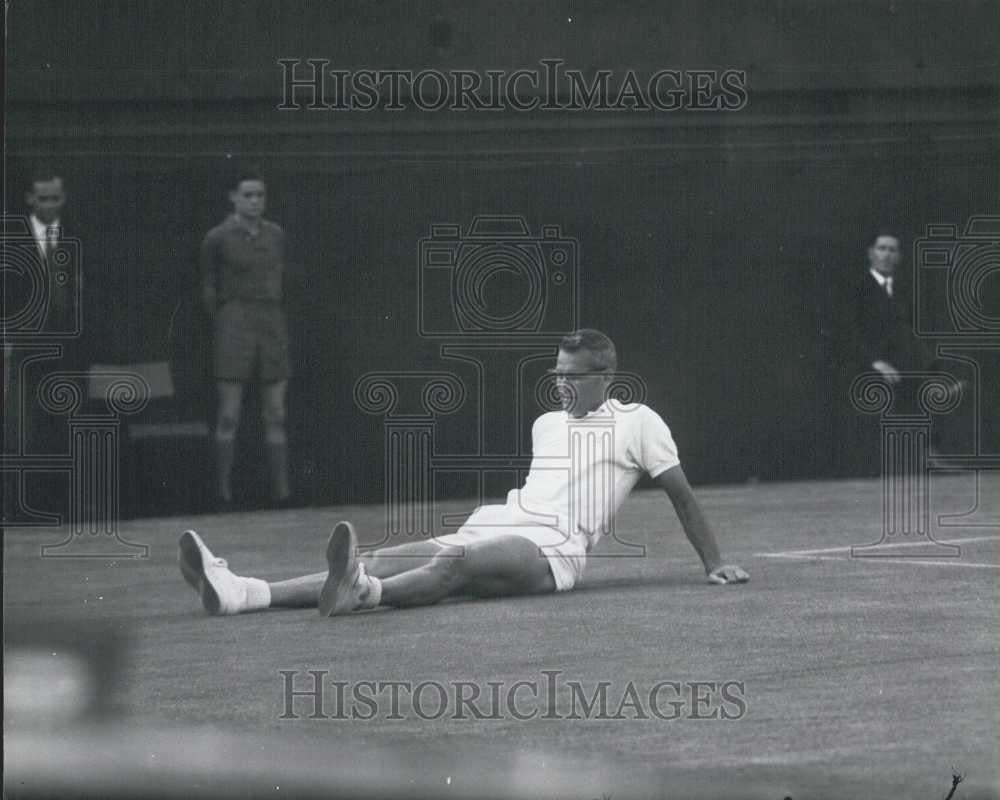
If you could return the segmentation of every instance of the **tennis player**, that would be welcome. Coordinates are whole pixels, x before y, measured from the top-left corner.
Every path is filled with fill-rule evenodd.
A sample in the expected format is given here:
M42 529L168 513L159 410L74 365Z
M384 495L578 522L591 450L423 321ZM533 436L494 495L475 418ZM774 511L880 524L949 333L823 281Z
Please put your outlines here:
M600 331L582 328L561 339L554 374L563 410L541 415L532 428L533 457L524 487L510 491L505 505L480 506L455 534L359 554L356 532L349 521L336 524L326 547L327 571L274 583L233 574L224 559L216 558L195 531L185 531L180 538L180 568L185 579L200 595L205 609L211 614L228 615L274 607L318 607L321 615L333 616L381 606L398 607L428 605L453 596L497 597L568 591L582 578L588 554L611 529L614 514L645 472L668 494L688 538L703 562L708 581L715 584L744 583L750 578L740 566L724 564L717 543L686 478L669 428L658 414L643 404L623 404L606 396L617 365L614 343Z

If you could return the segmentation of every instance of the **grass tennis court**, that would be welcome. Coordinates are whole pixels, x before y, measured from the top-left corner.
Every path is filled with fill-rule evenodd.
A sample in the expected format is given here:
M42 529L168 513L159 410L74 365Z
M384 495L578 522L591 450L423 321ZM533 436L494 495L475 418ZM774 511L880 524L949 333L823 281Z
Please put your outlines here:
M954 797L1000 797L998 580L1000 576L1000 479L964 473L932 476L931 514L953 516L933 528L935 539L960 543L959 556L911 558L901 546L884 558L851 558L849 548L877 541L881 530L881 484L874 480L701 488L696 491L728 558L750 570L747 586L709 586L664 494L642 490L628 500L615 521L619 539L646 547L642 558L615 541L605 541L589 561L583 585L566 594L362 614L323 620L312 610L273 611L228 618L208 618L176 567L176 541L182 529L193 526L236 573L276 579L322 570L325 538L337 519L351 518L364 542L374 542L383 528L383 507L368 506L123 522L124 538L150 545L149 559L111 562L39 558L40 545L61 539L56 531L10 531L5 540L6 621L109 621L129 640L116 701L123 727L94 733L94 742L118 742L117 762L134 780L170 778L190 796L260 796L275 782L274 796L299 796L331 787L326 796L713 797L946 797L954 769L965 776ZM363 681L464 682L509 688L521 680L545 684L547 673L559 672L554 719L541 719L546 707L522 687L515 709L535 719L455 717L452 706L437 720L438 693L426 692L421 716L404 692L393 719L384 692L372 720L337 719L333 684L323 691L325 719L310 719L312 700L295 698L288 720L283 669L299 690L309 687L309 669L352 687ZM739 718L693 718L688 682L742 684ZM647 713L649 690L662 681L678 682L684 706L674 719L642 718L619 702L631 683ZM605 681L610 708L625 718L567 718L572 681L591 694ZM62 731L51 740L54 763L87 762ZM17 757L46 745L10 743L7 766L17 774ZM452 502L440 510L458 512L468 504Z

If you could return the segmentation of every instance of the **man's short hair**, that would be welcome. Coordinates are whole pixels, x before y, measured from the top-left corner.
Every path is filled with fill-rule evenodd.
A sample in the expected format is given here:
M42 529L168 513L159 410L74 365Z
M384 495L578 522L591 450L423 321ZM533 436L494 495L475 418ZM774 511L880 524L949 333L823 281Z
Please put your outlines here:
M260 181L266 185L267 181L261 169L255 165L251 165L237 170L233 170L230 174L230 179L227 187L230 191L234 191L238 190L241 183L245 181Z
M563 337L559 346L560 350L571 353L586 351L590 356L594 369L603 370L613 370L617 368L617 358L615 346L611 339L606 335L598 330L585 328L574 331Z
M896 228L888 225L883 225L873 230L866 241L865 248L867 249L874 246L877 241L880 237L890 237L895 238L900 245L902 245L902 237Z
M42 183L57 180L63 181L64 186L66 181L61 172L55 169L50 165L42 165L33 169L26 180L25 189L28 192L34 192L36 183Z

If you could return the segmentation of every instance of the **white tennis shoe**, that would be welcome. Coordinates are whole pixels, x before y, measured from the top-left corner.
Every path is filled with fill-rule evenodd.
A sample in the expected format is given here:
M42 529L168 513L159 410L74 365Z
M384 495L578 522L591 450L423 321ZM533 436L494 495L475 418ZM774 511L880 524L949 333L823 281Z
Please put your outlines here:
M371 608L377 605L381 592L376 579L367 575L364 565L357 558L357 535L351 522L341 521L335 526L328 540L326 552L329 573L320 593L318 607L321 616L333 616L347 613L362 608Z
M248 598L248 580L231 572L225 559L215 557L196 532L188 529L182 535L179 542L179 563L182 574L187 583L199 592L205 610L211 615L234 615L250 609Z

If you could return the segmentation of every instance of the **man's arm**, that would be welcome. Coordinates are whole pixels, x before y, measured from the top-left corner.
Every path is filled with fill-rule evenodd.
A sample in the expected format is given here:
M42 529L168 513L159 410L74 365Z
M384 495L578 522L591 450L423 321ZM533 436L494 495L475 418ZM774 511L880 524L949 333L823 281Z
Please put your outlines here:
M215 315L217 303L217 295L216 284L217 280L216 251L216 243L211 231L202 242L200 253L201 296L203 305L206 311L211 316Z
M658 475L655 480L666 492L672 503L687 537L697 552L703 563L710 582L722 584L747 582L749 575L738 565L724 565L714 533L707 522L681 466L677 465Z
M901 379L899 371L890 363L883 359L878 359L872 362L871 367L880 373L887 382L891 384L897 384Z

